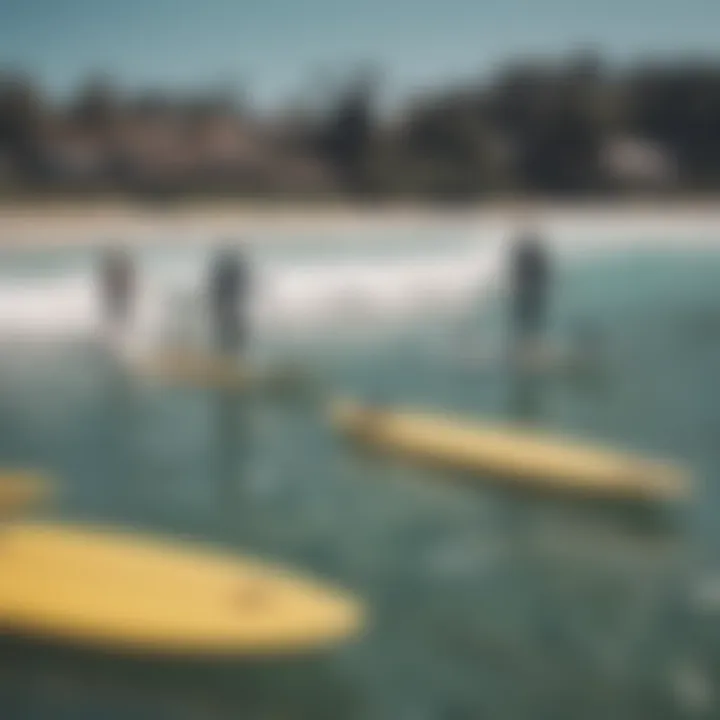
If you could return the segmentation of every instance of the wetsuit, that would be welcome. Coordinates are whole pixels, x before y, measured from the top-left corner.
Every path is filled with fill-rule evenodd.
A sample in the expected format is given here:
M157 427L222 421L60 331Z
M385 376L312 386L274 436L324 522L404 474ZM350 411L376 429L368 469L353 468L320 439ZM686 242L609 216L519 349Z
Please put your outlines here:
M249 287L249 280L246 264L242 258L230 253L223 253L217 260L212 272L210 293L211 309L217 347L220 352L228 354L243 349L247 339L246 316L246 303Z
M548 258L539 240L532 236L528 236L521 239L516 248L513 260L512 295L513 306L512 311L515 330L521 340L537 337L543 329L546 320L550 279L549 264Z
M131 260L126 254L119 252L111 252L104 257L101 277L105 319L111 326L116 327L126 324L129 320L130 308L134 292L134 273Z

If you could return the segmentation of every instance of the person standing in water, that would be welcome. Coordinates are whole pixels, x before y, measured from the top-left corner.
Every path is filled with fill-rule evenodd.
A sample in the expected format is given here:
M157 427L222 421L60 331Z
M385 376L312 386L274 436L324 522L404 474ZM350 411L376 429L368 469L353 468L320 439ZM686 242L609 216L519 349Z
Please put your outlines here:
M551 282L550 259L546 248L539 235L534 232L525 232L516 241L511 262L511 280L512 320L515 337L515 350L523 354L529 350L536 350L547 321L548 302Z
M106 250L101 260L100 275L100 287L102 299L103 322L112 332L126 330L131 318L131 313L135 292L135 270L130 255L118 248L111 248Z
M214 332L214 339L218 351L223 354L232 354L244 349L247 342L247 302L249 294L249 271L246 260L240 251L225 249L218 254L211 272L210 283L210 309Z

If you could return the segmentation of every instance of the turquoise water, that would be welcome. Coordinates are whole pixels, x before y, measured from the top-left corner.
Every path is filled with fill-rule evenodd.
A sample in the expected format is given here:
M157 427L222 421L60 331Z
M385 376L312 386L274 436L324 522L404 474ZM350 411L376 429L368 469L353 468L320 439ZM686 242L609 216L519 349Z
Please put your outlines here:
M0 352L0 458L6 463L39 466L56 476L60 493L50 514L81 520L96 519L174 535L199 538L292 565L346 587L366 599L373 619L364 637L325 656L278 662L174 665L107 658L9 640L0 643L0 705L3 718L223 718L571 719L716 717L720 709L713 694L720 685L720 606L700 602L701 589L720 572L719 474L720 256L628 253L564 269L559 278L553 329L560 337L577 318L595 318L604 332L604 373L584 382L557 377L519 386L499 368L474 369L441 351L461 326L481 338L501 337L503 309L499 299L471 309L448 331L447 320L416 320L401 331L349 345L326 340L305 355L329 392L348 392L450 412L522 419L547 427L685 461L697 472L697 493L687 508L650 511L513 495L455 476L352 451L329 432L314 397L239 399L212 392L149 385L131 377L100 347L80 341L8 346ZM64 273L78 257L45 263L44 274Z

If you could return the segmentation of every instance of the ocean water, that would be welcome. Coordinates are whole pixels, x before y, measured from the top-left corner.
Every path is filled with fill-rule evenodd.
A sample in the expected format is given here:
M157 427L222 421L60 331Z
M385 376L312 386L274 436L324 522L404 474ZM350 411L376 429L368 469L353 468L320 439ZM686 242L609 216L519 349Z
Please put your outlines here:
M256 264L252 355L258 364L290 361L309 370L322 388L320 396L238 398L211 391L171 388L134 377L103 343L93 280L93 254L87 249L2 252L0 267L0 457L5 464L41 467L56 479L59 495L45 514L78 520L95 520L212 542L290 565L340 585L366 599L371 621L363 637L322 656L270 662L174 663L123 660L7 639L0 642L0 704L3 719L108 718L354 718L387 720L681 718L720 716L720 688L720 398L720 255L712 250L715 228L669 233L667 228L580 227L553 234L557 263L551 334L562 344L578 322L595 322L602 336L603 371L590 379L555 376L518 383L499 365L476 360L502 346L504 322L503 278L506 248L502 232L456 227L417 234L375 229L362 243L340 242L332 236L293 242L288 237L261 238L248 249ZM355 451L334 436L323 418L321 398L346 393L450 413L510 419L685 462L695 471L696 493L684 507L656 509L598 506L558 499L510 495L493 486ZM159 243L139 251L140 293L131 349L148 352L169 338L204 344L203 280L210 249L193 243L171 249Z

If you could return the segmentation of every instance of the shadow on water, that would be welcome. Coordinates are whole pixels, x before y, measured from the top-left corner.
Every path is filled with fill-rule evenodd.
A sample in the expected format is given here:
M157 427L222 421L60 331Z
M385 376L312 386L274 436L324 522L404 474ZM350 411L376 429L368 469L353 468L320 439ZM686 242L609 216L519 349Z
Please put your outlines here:
M238 660L158 660L143 656L113 656L101 653L67 648L4 635L0 640L0 700L5 720L24 720L35 717L106 717L156 719L228 720L236 718L315 718L360 717L361 702L331 657L320 655L272 659L265 658Z

